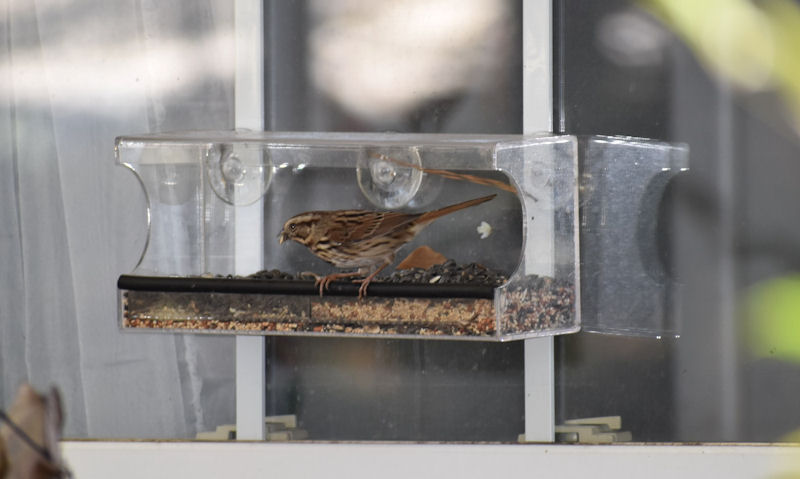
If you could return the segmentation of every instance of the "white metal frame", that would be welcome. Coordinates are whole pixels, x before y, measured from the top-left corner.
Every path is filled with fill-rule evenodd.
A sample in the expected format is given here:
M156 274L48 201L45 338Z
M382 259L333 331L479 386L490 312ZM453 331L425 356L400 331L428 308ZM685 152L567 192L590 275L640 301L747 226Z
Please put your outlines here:
M582 445L508 445L420 444L266 443L262 442L224 443L131 442L90 442L63 442L64 459L80 479L172 478L177 477L208 478L231 477L239 478L287 477L410 478L435 478L484 479L491 477L645 477L649 479L698 478L716 477L730 479L762 477L795 477L800 471L800 448L788 446L730 445L623 445L590 446Z
M532 133L552 130L553 93L552 88L552 7L551 0L523 0L523 133ZM526 441L545 442L553 442L555 437L554 372L554 341L552 336L525 340L524 348L525 436ZM536 234L545 236L540 244L552 244L553 230L540 223L548 215L537 215L539 219L536 228L529 228L528 241L536 241L531 235ZM552 271L535 271L540 274L552 274Z
M264 95L263 8L263 0L236 0L234 7L236 61L235 68L235 127L241 129L264 130ZM238 439L261 440L265 439L264 422L266 399L266 357L265 338L257 336L236 336L236 422ZM263 246L263 201L258 201L251 205L236 208L235 251L237 273L248 273L253 264L262 264Z

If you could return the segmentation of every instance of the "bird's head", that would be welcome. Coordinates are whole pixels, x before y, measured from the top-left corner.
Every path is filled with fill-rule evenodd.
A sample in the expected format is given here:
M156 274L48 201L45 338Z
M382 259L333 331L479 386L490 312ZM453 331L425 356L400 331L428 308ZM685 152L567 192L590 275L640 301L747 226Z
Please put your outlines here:
M305 213L293 217L287 220L278 236L279 243L289 240L293 240L304 245L308 245L311 235L314 222L318 219L313 215Z

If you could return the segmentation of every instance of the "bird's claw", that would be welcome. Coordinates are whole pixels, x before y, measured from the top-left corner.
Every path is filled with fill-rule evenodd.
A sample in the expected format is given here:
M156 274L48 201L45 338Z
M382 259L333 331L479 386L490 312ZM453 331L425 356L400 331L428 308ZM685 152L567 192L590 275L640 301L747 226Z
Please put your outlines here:
M360 273L335 273L324 276L322 276L312 272L302 272L299 276L309 276L315 279L314 287L318 288L320 297L322 297L324 291L329 290L329 287L332 282L338 279L349 277ZM364 279L355 279L351 281L354 283L361 283L358 292L358 300L364 299L367 295L367 288L374 276L374 274Z
M352 283L360 283L360 286L358 292L358 299L360 300L364 299L367 295L367 286L369 285L369 281L368 281L364 279L357 279L352 281L354 282Z
M330 284L336 280L349 277L350 277L359 273L335 273L324 276L322 276L312 273L302 273L303 275L307 275L315 277L315 288L318 288L320 296L321 298L323 295L323 291L329 290ZM359 298L363 297L362 296L361 288L359 291ZM354 280L357 281L362 281L360 280Z
M321 298L323 295L323 290L328 290L330 284L335 278L328 276L324 276L326 277L317 278L314 285L319 287L319 294Z
M315 273L306 271L299 273L299 277L312 277L315 281L314 287L319 289L319 294L321 298L323 294L323 288L328 290L328 285L331 280L328 276L321 276Z

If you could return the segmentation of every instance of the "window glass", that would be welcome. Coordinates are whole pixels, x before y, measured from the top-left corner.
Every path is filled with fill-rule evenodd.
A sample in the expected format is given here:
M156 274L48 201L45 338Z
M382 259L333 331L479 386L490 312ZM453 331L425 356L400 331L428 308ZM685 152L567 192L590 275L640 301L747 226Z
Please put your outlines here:
M748 46L728 55L701 42L668 2L560 0L554 1L554 121L556 133L639 136L689 145L690 170L674 178L659 201L655 258L671 279L665 308L679 332L668 335L611 335L583 332L556 338L556 421L617 414L636 441L777 441L800 427L797 311L798 223L793 216L798 193L797 74L792 74L796 1L771 5L743 0L730 3L736 16L699 8L712 38L745 38ZM113 140L115 136L156 131L233 128L234 41L233 4L209 0L177 5L129 0L81 3L12 0L0 14L0 201L0 284L0 405L6 408L22 381L43 389L56 384L64 395L67 437L142 438L187 438L235 421L234 340L228 337L119 333L115 279L134 268L145 241L146 222L141 187L129 172L113 165ZM266 127L273 130L516 133L522 132L522 2L420 0L402 2L266 0L264 6ZM312 440L514 441L524 428L523 343L459 342L386 339L269 337L267 341L267 413L295 415Z

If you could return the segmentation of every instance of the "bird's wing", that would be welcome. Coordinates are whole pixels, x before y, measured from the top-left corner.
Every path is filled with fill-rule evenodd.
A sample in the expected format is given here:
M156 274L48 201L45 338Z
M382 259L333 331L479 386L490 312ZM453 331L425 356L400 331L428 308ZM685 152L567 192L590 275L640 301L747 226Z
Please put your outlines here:
M419 218L423 214L414 214L395 212L387 212L382 213L382 217L374 229L368 233L368 237L372 237L385 235L397 229L405 226Z
M411 222L418 218L421 214L412 214L396 212L354 212L341 215L342 222L335 228L331 228L328 235L330 240L338 243L355 242L387 234L394 230Z

